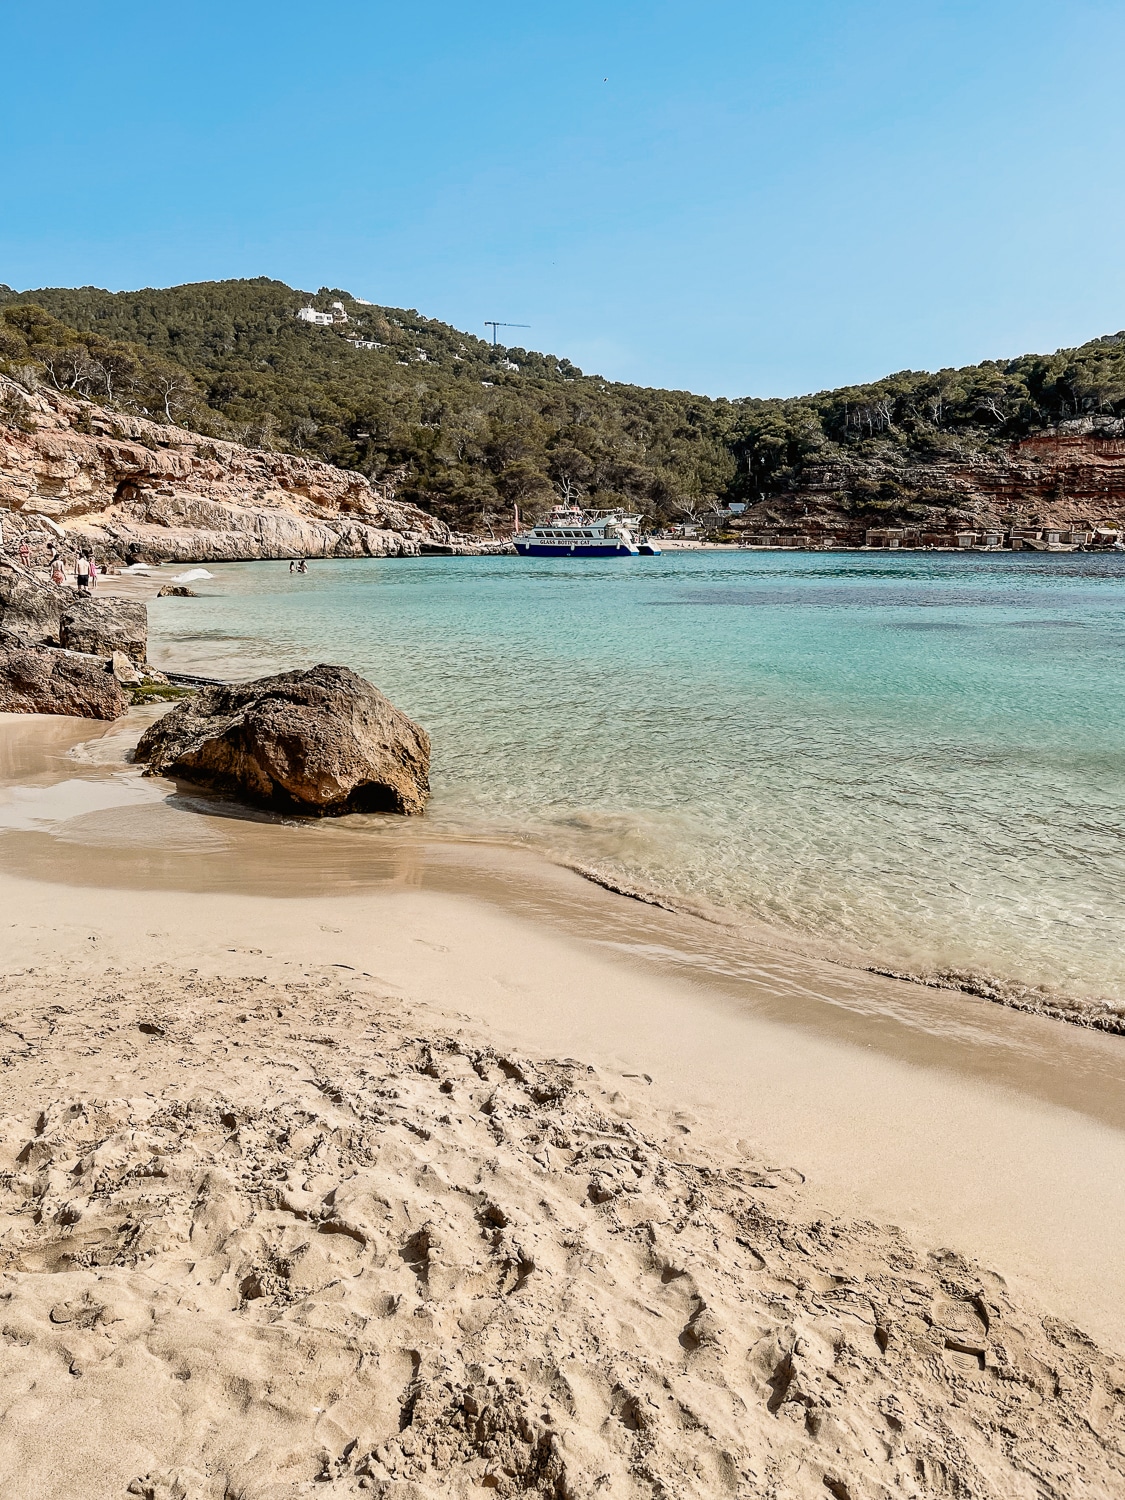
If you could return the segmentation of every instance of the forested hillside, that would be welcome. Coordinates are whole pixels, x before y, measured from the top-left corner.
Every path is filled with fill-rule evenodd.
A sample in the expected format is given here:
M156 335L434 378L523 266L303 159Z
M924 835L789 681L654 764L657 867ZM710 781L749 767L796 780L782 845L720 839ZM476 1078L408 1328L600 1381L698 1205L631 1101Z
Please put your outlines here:
M597 505L625 503L662 523L740 499L756 507L800 490L808 473L835 466L836 504L856 518L885 518L933 498L918 475L927 465L961 463L1003 451L1013 440L1082 414L1109 421L1125 415L1125 333L1073 349L929 374L905 372L874 383L799 398L724 400L604 381L553 355L499 347L414 312L362 304L342 290L323 288L315 296L262 278L119 293L91 289L0 290L0 369L17 377L257 446L309 454L378 479L394 476L398 493L464 530L505 525L515 504L532 514L563 492ZM297 309L309 303L324 312L341 303L347 320L321 327L296 319Z

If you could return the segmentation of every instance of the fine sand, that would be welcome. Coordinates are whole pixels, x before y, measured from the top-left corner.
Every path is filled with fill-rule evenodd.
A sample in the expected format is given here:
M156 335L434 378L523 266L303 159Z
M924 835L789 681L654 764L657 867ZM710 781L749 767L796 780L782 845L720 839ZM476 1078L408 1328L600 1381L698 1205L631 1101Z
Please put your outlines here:
M630 902L510 850L429 844L423 825L287 825L139 778L123 760L148 711L111 730L59 721L0 718L0 1055L0 1493L26 1500L139 1496L224 1500L373 1491L404 1500L479 1492L562 1496L1109 1497L1125 1493L1125 1324L1119 1264L1125 1237L1125 1046L1121 1039L939 992L735 946L722 931Z

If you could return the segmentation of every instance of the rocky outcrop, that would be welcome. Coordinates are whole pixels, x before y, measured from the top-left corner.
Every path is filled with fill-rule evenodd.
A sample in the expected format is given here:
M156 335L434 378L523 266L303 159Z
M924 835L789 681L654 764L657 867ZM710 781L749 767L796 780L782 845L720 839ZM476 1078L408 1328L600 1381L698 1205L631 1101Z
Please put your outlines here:
M962 526L975 530L1010 527L1117 528L1125 525L1125 424L1119 420L1076 419L999 449L959 457L954 453L923 462L908 459L893 443L884 444L884 454L826 462L808 461L789 475L788 483L730 522L735 533L805 536L809 542L862 544L867 528L907 523L941 532Z
M395 501L392 485L375 486L362 475L318 461L224 442L44 391L31 394L0 376L0 395L8 394L0 426L0 508L8 509L9 544L35 515L64 526L69 539L92 546L101 558L126 561L215 561L265 558L395 556L417 555L426 546L450 545L452 535L444 524L415 507Z
M72 606L76 597L73 591L42 582L23 569L0 561L0 630L34 644L59 642L60 623L63 612Z
M81 596L61 613L59 626L59 641L62 646L71 650L106 657L121 652L135 663L143 663L147 658L147 610L145 604L116 600L103 600Z
M208 688L155 723L140 740L135 756L152 773L208 786L277 809L316 815L338 815L356 812L422 813L428 798L429 737L371 684L346 668L322 665L246 683Z
M61 715L107 720L117 719L127 711L130 703L115 676L100 658L75 655L48 648L0 645L0 712Z
M70 650L109 658L114 651L122 651L137 663L145 662L147 654L147 610L145 604L98 598L45 582L16 565L0 560L0 630L30 644L60 645Z

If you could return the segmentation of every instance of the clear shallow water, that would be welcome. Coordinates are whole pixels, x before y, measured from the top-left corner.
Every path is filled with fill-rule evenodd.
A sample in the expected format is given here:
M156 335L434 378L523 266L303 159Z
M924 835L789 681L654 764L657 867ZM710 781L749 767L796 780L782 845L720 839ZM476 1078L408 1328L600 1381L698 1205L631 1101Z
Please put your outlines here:
M953 968L1077 995L1125 1000L1125 703L1119 671L1125 645L1125 557L683 553L653 559L532 562L513 558L314 562L306 578L290 577L285 564L217 565L205 599L153 601L154 658L237 676L329 659L356 667L428 728L434 740L432 832L521 838L617 878L769 928L813 950L919 972Z

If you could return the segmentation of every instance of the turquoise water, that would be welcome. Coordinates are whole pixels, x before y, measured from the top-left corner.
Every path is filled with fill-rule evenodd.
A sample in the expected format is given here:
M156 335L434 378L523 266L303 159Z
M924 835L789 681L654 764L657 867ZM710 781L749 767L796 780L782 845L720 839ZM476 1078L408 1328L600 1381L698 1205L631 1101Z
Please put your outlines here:
M629 882L830 955L919 972L955 969L1084 996L1125 1000L1125 967L1120 940L1125 910L1125 706L1119 671L1125 639L1125 557L1078 556L679 553L653 559L572 561L501 558L314 562L307 578L290 577L285 564L217 565L205 599L156 601L151 608L157 653L235 676L329 659L359 669L430 730L434 745L432 832L517 838Z

